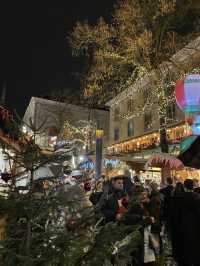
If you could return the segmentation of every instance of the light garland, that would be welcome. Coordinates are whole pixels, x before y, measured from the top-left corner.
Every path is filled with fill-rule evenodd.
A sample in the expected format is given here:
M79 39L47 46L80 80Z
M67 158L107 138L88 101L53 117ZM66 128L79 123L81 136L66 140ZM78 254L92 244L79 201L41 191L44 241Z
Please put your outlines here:
M123 119L127 119L128 120L132 118L136 118L144 115L144 114L152 109L152 105L154 104L158 104L157 102L153 102L153 98L155 99L157 98L152 96L152 99L150 99L143 105L135 107L135 110L131 111L124 112L123 114L118 114L119 118ZM159 113L163 113L165 115L167 107L176 102L175 101L174 95L169 99L165 99L167 102L166 106L164 106L164 101L161 107L157 108L157 109ZM137 99L136 96L135 99ZM178 122L178 121L179 120L175 121ZM161 108L162 107L164 108ZM162 110L163 109L165 110Z
M76 140L76 143L78 143L85 149L84 147L90 147L91 144L92 146L92 139L95 139L95 135L94 133L96 129L96 126L93 121L91 121L81 120L77 122L76 126L72 125L69 121L66 120L64 123L61 133L60 137L65 140Z
M107 148L108 154L112 154L127 153L140 151L146 149L158 147L160 144L160 134L159 132L155 132L150 134L132 139L119 143L113 145ZM167 129L167 139L170 144L180 143L181 140L186 137L190 135L191 135L191 130L188 126L188 125L185 124L183 125L172 128Z

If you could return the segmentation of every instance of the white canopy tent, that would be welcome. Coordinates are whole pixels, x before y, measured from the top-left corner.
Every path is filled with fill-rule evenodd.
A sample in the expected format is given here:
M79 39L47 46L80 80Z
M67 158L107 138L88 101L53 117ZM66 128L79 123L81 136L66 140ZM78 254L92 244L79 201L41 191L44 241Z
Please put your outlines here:
M33 179L36 180L50 178L55 176L50 168L50 166L48 165L44 166L43 166L39 168L35 171L33 175ZM29 184L31 173L29 172L30 173L25 173L23 176L19 177L16 183L17 186L27 186L28 182Z

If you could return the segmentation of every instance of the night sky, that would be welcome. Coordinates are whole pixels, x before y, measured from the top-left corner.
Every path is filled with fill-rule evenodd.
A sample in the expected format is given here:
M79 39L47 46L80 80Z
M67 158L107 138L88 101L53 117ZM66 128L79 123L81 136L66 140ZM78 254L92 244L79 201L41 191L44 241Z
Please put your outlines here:
M71 73L81 70L82 62L71 57L69 48L67 42L66 37L76 21L88 20L89 22L94 23L98 17L103 16L109 20L109 14L112 9L114 0L65 0L65 4L55 6L45 6L41 0L39 5L30 4L32 1L26 1L27 4L19 4L20 0L15 4L5 4L1 6L0 13L1 55L0 53L0 93L4 82L7 81L7 94L6 101L9 108L15 109L22 115L29 102L31 96L39 96L54 88L70 88L79 89L79 85Z

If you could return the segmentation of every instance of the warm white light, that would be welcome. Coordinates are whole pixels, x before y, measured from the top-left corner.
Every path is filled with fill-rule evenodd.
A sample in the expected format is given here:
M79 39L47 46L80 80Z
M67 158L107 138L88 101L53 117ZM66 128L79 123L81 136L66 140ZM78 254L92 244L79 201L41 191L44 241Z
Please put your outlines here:
M22 131L25 135L27 133L27 129L26 126L24 126L22 127Z
M80 157L79 155L79 160L81 163L84 159L84 156L82 155Z
M75 160L75 156L72 156L72 163L74 170L76 167Z
M56 145L57 141L57 136L52 136L51 138L50 136L49 142L49 146L54 147Z

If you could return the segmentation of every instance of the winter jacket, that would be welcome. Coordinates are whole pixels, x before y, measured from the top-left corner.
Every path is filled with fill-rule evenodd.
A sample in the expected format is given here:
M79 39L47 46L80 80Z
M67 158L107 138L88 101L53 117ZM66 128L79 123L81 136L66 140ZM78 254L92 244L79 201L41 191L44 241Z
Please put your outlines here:
M162 220L166 222L168 225L170 217L170 213L171 207L170 209L172 197L174 188L173 187L172 185L168 185L168 186L160 190L160 193L164 196L164 200L162 206Z
M172 203L171 216L170 227L173 252L174 258L179 262L183 262L183 261L187 264L192 264L199 263L200 259L200 195L196 193L190 192L186 192L174 198Z
M118 200L122 199L125 195L123 191L119 191L119 192L114 191L112 194L108 195L108 197L101 209L101 211L105 218L105 222L109 222L113 221L114 222L119 209L119 205Z

